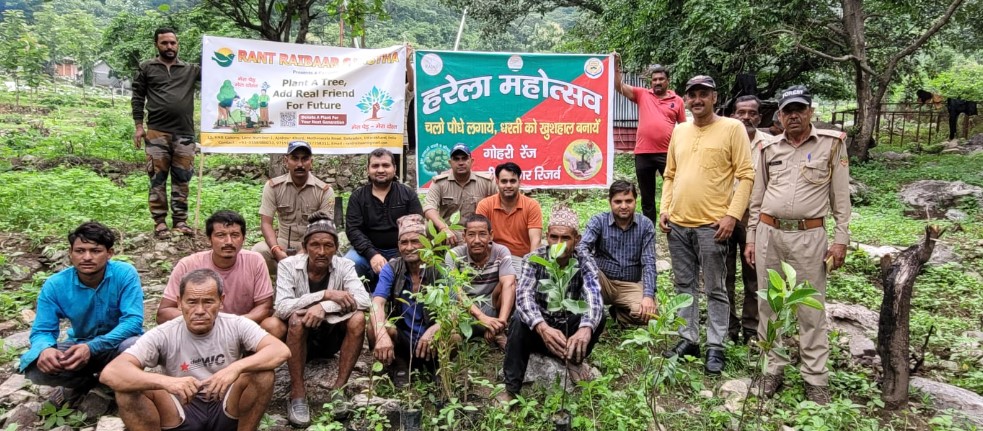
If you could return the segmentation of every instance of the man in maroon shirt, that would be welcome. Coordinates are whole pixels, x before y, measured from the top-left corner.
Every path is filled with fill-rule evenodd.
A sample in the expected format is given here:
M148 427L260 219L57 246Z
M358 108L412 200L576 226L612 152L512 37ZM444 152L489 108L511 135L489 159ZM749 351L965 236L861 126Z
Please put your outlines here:
M634 149L636 177L638 182L643 214L654 222L657 221L655 193L656 185L656 175L663 175L669 143L675 125L686 121L684 102L674 91L668 89L669 79L667 70L659 64L648 66L645 75L651 77L651 88L634 87L623 83L621 74L620 55L615 53L616 60L615 89L629 100L637 104L639 121L636 136L636 144Z

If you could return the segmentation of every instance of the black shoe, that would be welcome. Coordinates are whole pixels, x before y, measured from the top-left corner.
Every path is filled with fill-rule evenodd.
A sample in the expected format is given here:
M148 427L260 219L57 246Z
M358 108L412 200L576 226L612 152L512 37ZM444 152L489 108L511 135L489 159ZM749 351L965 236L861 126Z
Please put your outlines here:
M751 344L753 340L757 339L757 330L745 329L743 331L743 343L746 345Z
M663 357L670 358L676 356L685 356L700 357L700 349L699 345L691 343L685 340L680 340L673 349L663 352Z
M705 365L705 373L713 375L720 375L725 365L725 355L723 349L712 348L707 350L707 355Z

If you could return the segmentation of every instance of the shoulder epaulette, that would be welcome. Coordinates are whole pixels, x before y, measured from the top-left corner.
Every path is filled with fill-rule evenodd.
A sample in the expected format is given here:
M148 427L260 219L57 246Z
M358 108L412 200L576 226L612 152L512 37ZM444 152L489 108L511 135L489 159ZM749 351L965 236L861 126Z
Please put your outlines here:
M471 171L473 172L475 176L491 181L494 181L493 175L486 171Z
M847 136L845 132L837 130L827 129L816 129L816 134L822 136L833 137L845 141Z
M450 171L446 171L442 173L433 177L431 180L435 182L439 180L446 179L450 177Z
M273 178L269 180L270 185L275 188L284 183L289 179L289 174L283 174L285 175L278 176Z

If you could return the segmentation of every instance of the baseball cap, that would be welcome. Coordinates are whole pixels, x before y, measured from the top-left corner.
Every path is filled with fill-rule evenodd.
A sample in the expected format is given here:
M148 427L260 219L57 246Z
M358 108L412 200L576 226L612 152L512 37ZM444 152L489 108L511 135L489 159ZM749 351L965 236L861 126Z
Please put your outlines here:
M688 80L685 87L685 91L688 92L691 88L695 87L700 86L706 87L712 89L716 89L714 80L710 76L704 75L698 75L693 77Z
M452 148L451 155L452 156L457 152L462 152L469 157L470 157L471 153L470 149L464 144L462 143L458 143Z
M291 141L288 145L287 154L291 154L295 151L302 148L307 150L308 152L312 152L312 148L308 142L298 140L296 141Z
M806 87L802 85L796 85L782 91L779 104L779 108L780 110L790 103L801 103L811 107L811 95Z

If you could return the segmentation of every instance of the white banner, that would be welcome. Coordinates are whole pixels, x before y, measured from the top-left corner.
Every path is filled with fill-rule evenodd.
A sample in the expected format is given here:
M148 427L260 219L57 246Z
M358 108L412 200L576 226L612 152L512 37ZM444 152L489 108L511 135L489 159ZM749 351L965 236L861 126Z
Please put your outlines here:
M406 78L406 48L402 46L374 49L358 49L204 36L202 46L201 117L201 143L203 152L226 153L284 153L289 141L302 140L309 142L316 154L360 154L382 147L399 154L403 145Z

